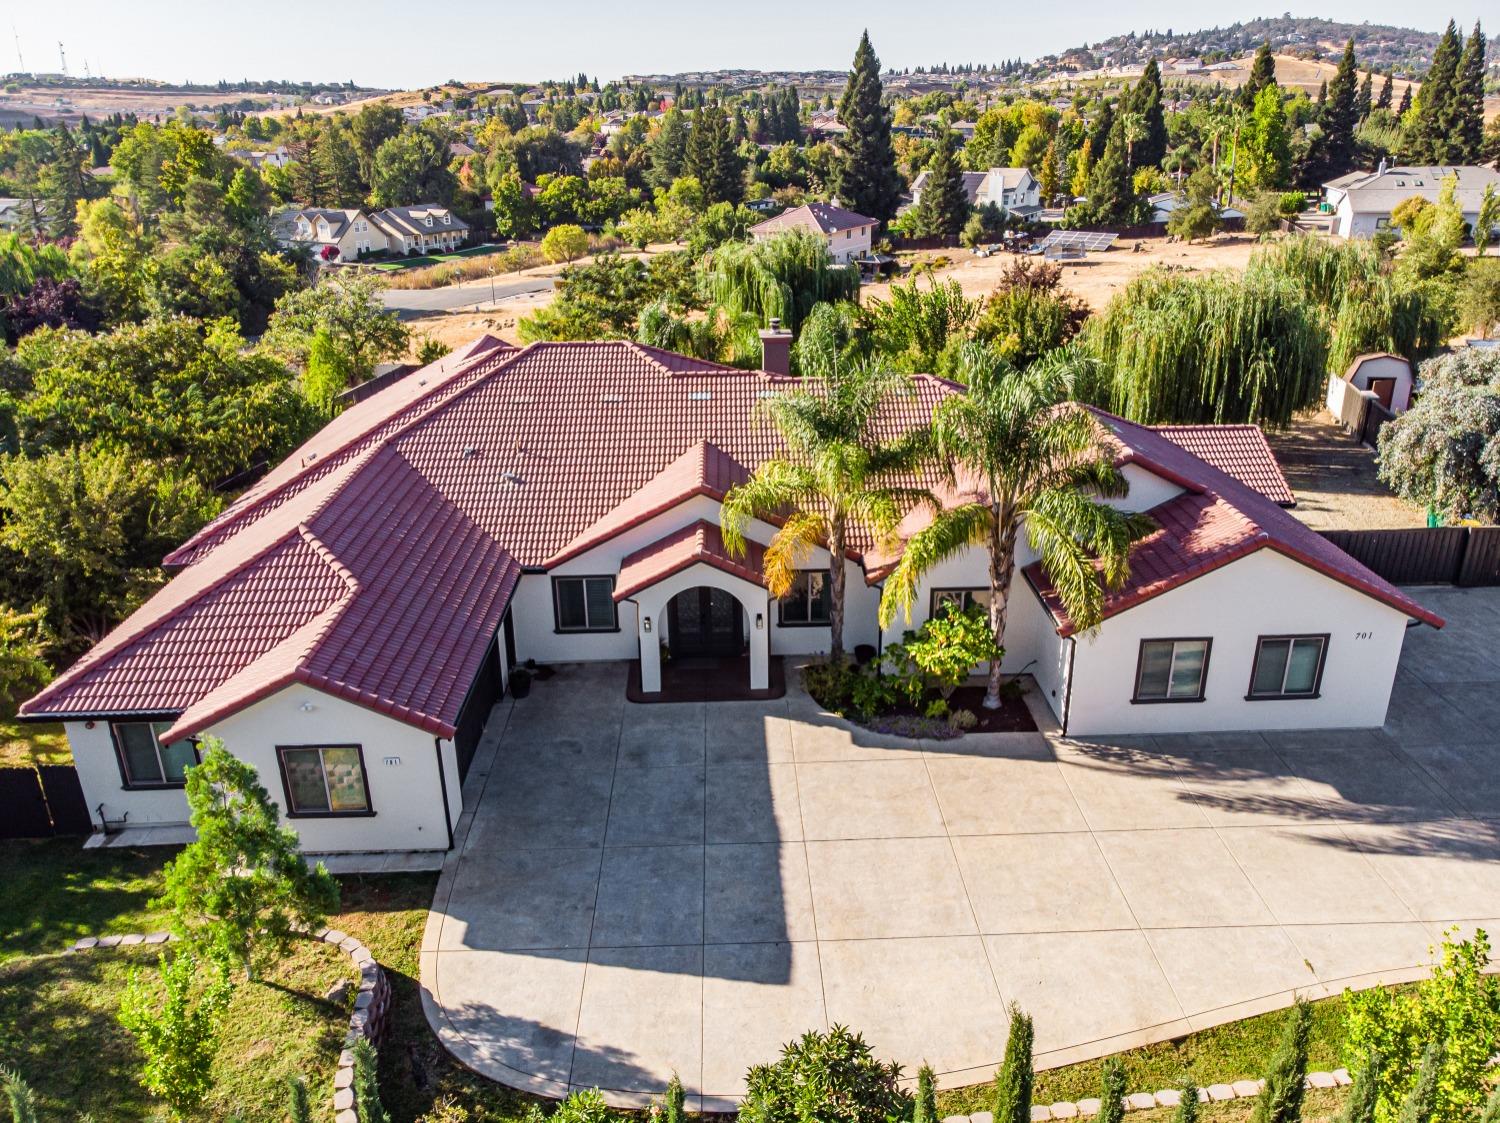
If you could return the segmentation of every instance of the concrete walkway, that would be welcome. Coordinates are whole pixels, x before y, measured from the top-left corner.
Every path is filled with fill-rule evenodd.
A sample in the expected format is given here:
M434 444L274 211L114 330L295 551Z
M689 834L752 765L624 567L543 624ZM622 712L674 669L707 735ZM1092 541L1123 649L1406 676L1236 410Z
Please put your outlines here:
M808 1028L848 1023L912 1074L925 1059L949 1086L989 1079L1002 1054L1012 1000L1035 1016L1040 1066L1090 1058L1344 988L1415 977L1444 928L1500 927L1500 590L1419 590L1451 623L1445 632L1411 631L1387 730L1066 740L1049 731L922 744L875 736L825 714L796 687L780 702L636 707L623 701L625 665L570 666L496 713L468 781L457 846L444 869L423 944L422 983L430 1021L462 1062L498 1080L549 1095L599 1085L618 1106L640 1105L677 1071L696 1107L725 1111L742 1092L744 1071Z

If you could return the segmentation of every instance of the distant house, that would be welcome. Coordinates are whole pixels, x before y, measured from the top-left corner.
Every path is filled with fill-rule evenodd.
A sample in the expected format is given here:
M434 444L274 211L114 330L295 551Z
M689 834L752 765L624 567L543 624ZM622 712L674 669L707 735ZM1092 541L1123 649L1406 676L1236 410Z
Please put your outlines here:
M819 235L828 243L829 254L834 263L845 264L869 253L878 221L831 204L811 203L787 211L751 227L749 233L755 241L762 241L789 230L800 230Z
M992 202L1005 211L1028 215L1041 207L1039 182L1026 167L1004 167L962 173L965 189L971 206L982 207ZM911 191L914 204L919 204L929 176L928 171L922 171L913 183Z
M28 206L28 201L17 198L8 198L0 198L0 230L9 231L15 230L23 225L26 219L25 210Z
M309 246L321 258L352 261L365 254L383 252L389 248L389 241L385 233L374 225L369 216L357 209L306 208L291 213L275 224L283 244Z
M1500 192L1500 173L1488 167L1466 166L1386 166L1383 162L1376 171L1351 173L1324 183L1324 205L1335 215L1331 233L1342 238L1366 238L1391 226L1390 214L1402 202L1415 196L1437 203L1445 179L1451 175L1457 179L1456 198L1466 222L1472 226L1477 220L1480 203L1486 186L1492 185Z
M369 217L370 224L384 233L392 253L422 253L450 251L459 247L468 235L469 227L448 208L429 203L414 206L389 208L374 212Z

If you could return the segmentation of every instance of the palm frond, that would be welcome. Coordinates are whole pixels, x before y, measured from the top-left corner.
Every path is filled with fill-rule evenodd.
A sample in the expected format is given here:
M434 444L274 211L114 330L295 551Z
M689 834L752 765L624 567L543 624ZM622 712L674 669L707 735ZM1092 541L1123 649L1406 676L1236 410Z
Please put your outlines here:
M938 564L972 546L986 544L993 524L993 513L989 507L975 502L938 513L931 524L910 538L898 564L886 582L879 611L881 627L887 627L900 609L908 622L922 577Z
M765 552L763 567L767 588L772 596L779 599L789 592L795 580L798 570L803 569L814 550L826 542L826 522L822 516L813 513L799 512L789 517L775 533Z
M762 463L753 476L744 483L730 488L721 506L721 531L726 548L731 555L742 556L745 550L745 530L751 520L758 518L779 518L786 512L809 498L813 484L810 473L805 467L780 460L769 460Z
M1130 545L1153 525L1144 516L1118 511L1069 486L1042 492L1028 510L1025 521L1028 540L1039 556L1065 608L1079 630L1090 630L1101 620L1106 591L1120 588L1129 576Z

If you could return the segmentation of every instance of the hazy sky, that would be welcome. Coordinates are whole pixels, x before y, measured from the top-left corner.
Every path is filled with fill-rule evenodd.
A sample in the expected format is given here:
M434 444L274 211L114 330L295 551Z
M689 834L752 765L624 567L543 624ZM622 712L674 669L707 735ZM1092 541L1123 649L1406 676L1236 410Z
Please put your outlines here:
M627 3L596 0L326 0L322 2L186 0L16 0L0 8L14 22L27 70L56 71L59 39L64 42L70 73L83 74L85 61L95 74L201 81L238 78L353 81L366 86L411 87L449 80L535 80L581 72L608 79L622 74L710 68L846 68L861 28L867 26L884 65L896 67L1033 57L1132 30L1189 29L1281 12L1243 0L1208 6L1196 0L1159 0L1149 4L1099 0L1004 3L999 0L761 0ZM1450 17L1468 29L1486 7L1494 22L1494 0L1454 0L1432 7L1393 0L1326 0L1319 8L1296 7L1293 14L1439 30ZM0 45L0 72L17 67L13 38Z

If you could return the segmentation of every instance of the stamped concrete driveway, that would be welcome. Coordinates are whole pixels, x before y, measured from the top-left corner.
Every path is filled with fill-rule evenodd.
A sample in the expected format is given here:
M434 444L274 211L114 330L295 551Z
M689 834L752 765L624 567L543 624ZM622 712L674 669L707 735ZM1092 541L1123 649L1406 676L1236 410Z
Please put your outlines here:
M1065 740L1050 731L917 744L868 734L826 714L797 690L775 703L634 706L624 702L624 665L569 666L496 714L464 791L467 810L430 914L421 965L429 1019L465 1064L498 1080L550 1095L598 1085L619 1105L638 1104L677 1071L697 1106L725 1110L742 1091L745 1069L809 1027L850 1024L912 1072L925 1060L951 1085L988 1079L1002 1054L1012 1000L1035 1016L1040 1065L1091 1057L1351 986L1414 977L1444 927L1500 926L1500 590L1418 590L1418 596L1450 620L1447 631L1412 630L1386 731Z

